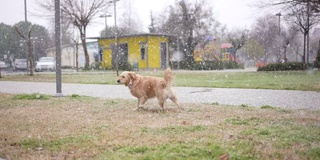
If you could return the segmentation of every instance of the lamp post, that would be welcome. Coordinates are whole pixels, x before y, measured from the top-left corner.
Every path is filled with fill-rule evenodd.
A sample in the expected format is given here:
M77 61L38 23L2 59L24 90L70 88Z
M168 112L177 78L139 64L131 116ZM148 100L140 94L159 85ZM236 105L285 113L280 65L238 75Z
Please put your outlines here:
M60 0L56 0L54 1L55 13L55 39L56 57L56 95L54 96L59 97L63 96L62 91L61 73L61 32L60 27L61 29L60 22Z
M119 62L117 61L119 61L118 48L118 31L117 27L116 14L116 2L121 0L114 0L109 2L114 4L114 18L115 34L115 44L114 49L115 47L114 51L115 50L116 61L115 61L116 63L116 67L115 65L117 76L119 76L118 66Z
M279 22L279 32L278 30L279 38L279 52L277 57L279 58L281 53L281 47L280 49L281 45L281 39L280 41L281 33L281 29L280 22L281 18L280 17L282 16L281 12L277 13L276 16L278 16Z
M28 29L28 25L27 27L28 23L27 18L27 4L26 0L24 0L24 10L25 14L24 12L25 16L25 23L24 28L26 32L25 37L28 37L27 33ZM28 50L27 48L26 52L27 66L26 64L27 70L28 73L29 69L29 61ZM28 40L29 39L26 39L26 44ZM28 48L28 45L27 46Z
M107 37L107 18L112 16L108 14L103 14L105 15L100 15L100 18L105 18L105 33Z

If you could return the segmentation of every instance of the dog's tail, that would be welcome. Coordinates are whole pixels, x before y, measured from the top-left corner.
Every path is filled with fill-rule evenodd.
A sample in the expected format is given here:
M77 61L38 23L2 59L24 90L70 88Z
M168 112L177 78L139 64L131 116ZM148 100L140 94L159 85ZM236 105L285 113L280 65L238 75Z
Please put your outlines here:
M174 78L174 77L170 68L167 68L164 72L164 78L167 84L167 86L170 86Z

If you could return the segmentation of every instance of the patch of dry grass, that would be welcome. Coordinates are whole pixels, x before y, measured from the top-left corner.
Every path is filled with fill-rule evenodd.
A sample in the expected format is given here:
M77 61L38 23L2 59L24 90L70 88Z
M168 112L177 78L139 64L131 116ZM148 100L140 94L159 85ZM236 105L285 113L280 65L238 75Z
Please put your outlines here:
M256 108L245 106L221 106L217 104L181 104L186 110L182 112L177 112L176 106L168 102L165 113L160 112L156 101L151 100L147 102L148 111L134 111L137 101L118 99L103 99L77 96L57 98L53 97L46 99L16 99L16 95L0 94L0 158L9 159L71 159L76 158L105 159L216 159L227 152L231 159L317 159L320 155L320 110L287 110L270 107Z

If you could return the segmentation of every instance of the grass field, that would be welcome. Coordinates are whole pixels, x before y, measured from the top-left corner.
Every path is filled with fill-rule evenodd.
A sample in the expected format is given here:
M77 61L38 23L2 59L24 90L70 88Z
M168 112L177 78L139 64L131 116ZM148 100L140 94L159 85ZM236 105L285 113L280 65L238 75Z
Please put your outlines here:
M247 106L223 106L215 104L182 104L186 111L178 112L173 104L169 103L164 113L160 112L156 102L150 100L146 105L149 111L133 111L137 101L117 99L102 99L75 95L57 98L44 95L18 95L0 94L0 158L5 159L124 159L217 159L224 155L228 155L230 159L318 159L320 155L320 110L292 110L275 108L271 106L265 106L258 108Z
M175 78L174 86L182 86L205 87L228 88L240 88L263 89L291 90L320 91L320 71L293 71L271 72L223 72L201 71L184 71L174 70ZM72 83L95 84L116 84L117 77L114 72L98 73L88 73L84 72L80 74L62 74L62 83ZM55 82L55 74L39 74L31 77L25 75L5 76L0 80L11 81L21 81L44 82ZM162 71L140 71L139 74L146 75L162 76L163 75Z

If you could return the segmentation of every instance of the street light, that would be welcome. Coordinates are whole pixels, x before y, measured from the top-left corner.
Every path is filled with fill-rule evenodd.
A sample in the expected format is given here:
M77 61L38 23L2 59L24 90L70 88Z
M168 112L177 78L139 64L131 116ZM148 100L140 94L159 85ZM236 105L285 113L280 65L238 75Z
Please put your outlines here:
M121 0L114 0L109 2L114 4L114 17L115 33L115 47L116 63L116 68L117 76L119 76L118 66L118 62L119 58L118 55L119 57L118 52L118 36L117 38L118 34L117 24L116 17L116 2Z
M56 0L54 1L55 15L55 39L56 57L56 95L54 96L59 97L63 96L62 92L61 71L61 36L60 13L60 0Z
M24 12L25 16L25 23L24 27L25 31L29 30L28 29L28 25L27 27L28 24L27 15L27 4L26 0L24 0L24 10L25 14ZM28 73L29 69L29 61L28 50L27 48L26 52L27 66L26 64L27 70ZM27 33L26 33L25 37L29 36L27 34ZM28 44L27 47L28 49ZM25 42L27 42L26 40Z
M108 14L103 14L105 15L100 15L100 18L105 18L105 33L107 37L107 17L112 17L112 16Z

